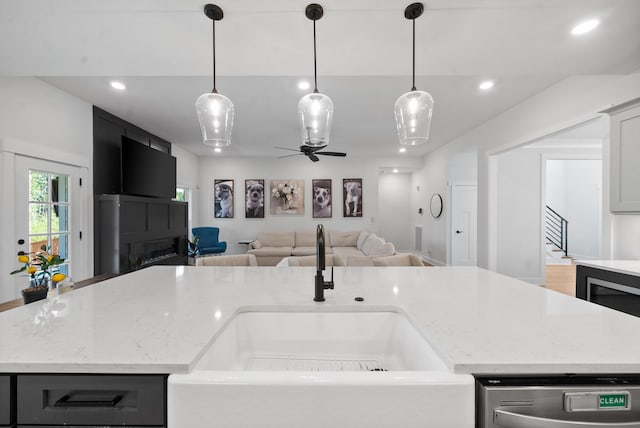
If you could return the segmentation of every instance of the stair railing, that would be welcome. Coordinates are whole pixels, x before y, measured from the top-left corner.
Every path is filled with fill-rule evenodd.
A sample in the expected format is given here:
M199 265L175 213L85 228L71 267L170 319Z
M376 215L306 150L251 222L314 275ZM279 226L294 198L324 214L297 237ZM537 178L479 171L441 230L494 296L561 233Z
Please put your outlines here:
M545 220L545 234L547 241L554 245L563 251L566 257L568 256L567 252L568 248L568 221L554 210L547 205L546 207Z

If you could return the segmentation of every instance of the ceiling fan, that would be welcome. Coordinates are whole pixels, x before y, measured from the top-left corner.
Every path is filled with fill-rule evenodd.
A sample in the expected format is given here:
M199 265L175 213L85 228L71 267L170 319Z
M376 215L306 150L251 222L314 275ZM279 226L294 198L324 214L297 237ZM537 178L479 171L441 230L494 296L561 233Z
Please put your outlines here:
M298 150L282 147L274 147L280 149L294 151L299 153L279 157L284 158L293 156L304 155L314 162L320 161L317 155L322 155L342 157L346 157L346 153L342 152L320 151L327 146L313 146L301 145Z

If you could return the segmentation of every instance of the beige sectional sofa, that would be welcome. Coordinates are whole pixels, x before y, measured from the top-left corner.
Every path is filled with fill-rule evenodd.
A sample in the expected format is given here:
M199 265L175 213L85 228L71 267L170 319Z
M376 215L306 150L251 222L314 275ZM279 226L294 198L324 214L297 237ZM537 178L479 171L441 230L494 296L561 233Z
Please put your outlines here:
M284 257L314 255L316 251L316 231L288 231L286 232L262 232L258 233L257 239L250 244L247 253L252 254L256 257L259 266L276 266ZM363 231L334 231L330 230L325 233L325 246L327 255L332 254L344 259L351 257L374 257L389 256L395 254L395 248L393 244L373 234Z
M397 253L393 255L377 257L373 256L349 256L343 257L332 254L326 255L326 266L379 266L377 267L391 266L424 267L425 265L417 255L409 253ZM284 258L277 266L316 266L316 258L313 254L312 256L293 256Z

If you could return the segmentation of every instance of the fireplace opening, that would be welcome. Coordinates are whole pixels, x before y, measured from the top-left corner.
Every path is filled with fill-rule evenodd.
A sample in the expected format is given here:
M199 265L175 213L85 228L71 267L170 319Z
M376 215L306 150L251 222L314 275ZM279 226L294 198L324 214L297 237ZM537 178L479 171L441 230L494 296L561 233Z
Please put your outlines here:
M172 258L178 255L179 242L179 238L169 238L163 239L140 242L135 244L134 252L136 260L139 260L140 266L155 264L164 260Z

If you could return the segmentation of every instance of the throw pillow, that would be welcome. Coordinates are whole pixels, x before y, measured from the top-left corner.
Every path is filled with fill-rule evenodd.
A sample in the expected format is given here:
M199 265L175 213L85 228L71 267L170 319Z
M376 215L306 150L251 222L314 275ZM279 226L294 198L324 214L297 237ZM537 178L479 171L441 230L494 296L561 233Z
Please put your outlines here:
M362 246L361 250L365 255L369 256L374 249L375 248L383 245L385 241L381 238L374 234L371 234L365 241Z
M391 256L395 254L395 248L392 242L387 242L379 246L375 246L368 255L371 256L378 257Z
M366 240L370 235L369 233L365 231L361 231L358 237L356 245L357 249L362 250L362 247L364 243Z

